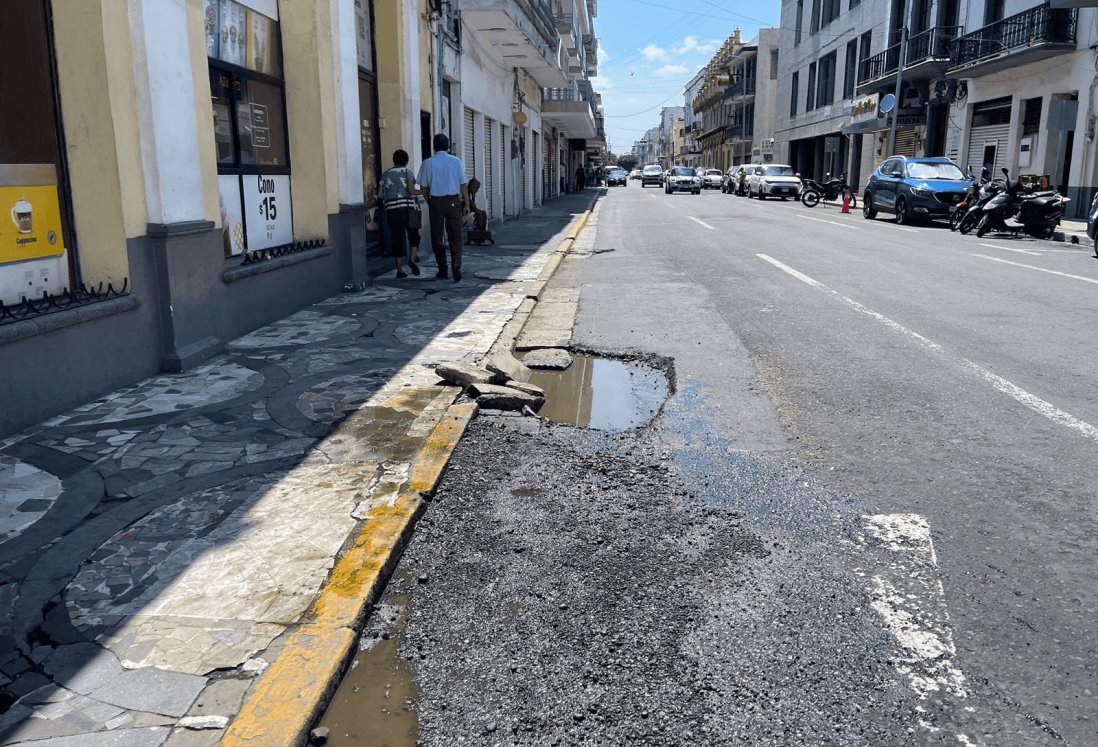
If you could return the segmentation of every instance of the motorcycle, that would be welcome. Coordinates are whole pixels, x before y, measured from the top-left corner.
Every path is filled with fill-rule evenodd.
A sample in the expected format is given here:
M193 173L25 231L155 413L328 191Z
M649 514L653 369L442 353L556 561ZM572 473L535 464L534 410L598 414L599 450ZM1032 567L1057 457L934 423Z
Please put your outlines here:
M976 230L977 237L982 237L990 231L1023 233L1042 239L1051 238L1070 200L1055 192L1024 194L1021 181L1011 181L1008 169L1002 168L1007 185L1005 190L993 198L982 208L983 214Z
M804 179L800 199L803 205L812 208L816 207L821 200L832 201L841 200L845 192L849 197L849 208L854 209L857 205L856 198L846 182L845 175L841 175L840 177L828 180L822 185L811 179Z
M952 209L949 225L951 231L957 231L962 220L965 216L969 207L979 199L982 187L989 181L989 174L986 168L982 169L981 179L977 180L973 178L971 166L969 167L968 176L972 181L962 198Z
M1006 189L1006 183L1001 178L997 179L984 181L980 186L978 194L975 200L971 201L958 222L957 229L961 234L967 234L977 227L983 215L983 208L995 197Z

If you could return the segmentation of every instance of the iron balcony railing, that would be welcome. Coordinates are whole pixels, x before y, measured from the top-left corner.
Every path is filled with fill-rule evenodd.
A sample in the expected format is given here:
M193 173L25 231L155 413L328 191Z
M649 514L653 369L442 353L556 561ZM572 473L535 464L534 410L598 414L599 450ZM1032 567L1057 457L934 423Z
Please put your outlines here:
M600 115L594 99L594 93L588 81L573 81L567 88L548 88L542 89L542 97L544 101L580 102L585 103L590 107L593 118Z
M959 67L1004 54L1023 48L1046 44L1074 45L1076 41L1077 21L1077 9L1052 9L1047 4L1035 7L988 25L956 39L954 43L952 67Z
M741 123L731 125L726 128L725 139L728 141L740 141L749 139L753 137L753 123Z
M742 78L733 83L725 89L725 98L732 99L755 94L756 92L756 78Z
M946 61L951 59L951 44L964 28L960 26L937 26L908 38L904 69L921 63L935 60ZM900 60L901 44L895 44L885 50L862 61L859 66L859 85L885 78L898 72Z

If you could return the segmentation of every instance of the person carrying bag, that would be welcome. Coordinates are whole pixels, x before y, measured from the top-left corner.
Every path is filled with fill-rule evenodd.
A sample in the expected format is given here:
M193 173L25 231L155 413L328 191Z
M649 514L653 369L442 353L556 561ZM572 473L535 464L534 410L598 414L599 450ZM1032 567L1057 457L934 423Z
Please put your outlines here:
M417 198L422 192L416 186L414 173L408 167L409 157L406 151L399 149L393 153L393 167L382 173L380 182L381 198L384 205L384 214L388 229L388 240L387 253L394 258L397 279L406 277L402 261L407 251L409 267L413 275L420 275L420 270L417 262L422 224L422 215Z

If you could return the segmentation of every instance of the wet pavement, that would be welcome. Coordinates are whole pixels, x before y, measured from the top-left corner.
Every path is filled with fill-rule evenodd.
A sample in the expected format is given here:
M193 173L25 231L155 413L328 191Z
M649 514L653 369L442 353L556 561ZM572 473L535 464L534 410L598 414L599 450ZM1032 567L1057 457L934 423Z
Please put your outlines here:
M424 440L459 392L434 377L433 366L446 360L480 360L525 298L573 217L591 205L594 192L565 196L497 230L495 246L466 247L463 282L436 280L429 260L421 277L396 280L390 272L364 291L343 293L229 343L225 353L190 373L152 378L0 441L0 707L0 741L7 744L216 744L257 674L263 672L313 599L344 544L373 506L395 499Z

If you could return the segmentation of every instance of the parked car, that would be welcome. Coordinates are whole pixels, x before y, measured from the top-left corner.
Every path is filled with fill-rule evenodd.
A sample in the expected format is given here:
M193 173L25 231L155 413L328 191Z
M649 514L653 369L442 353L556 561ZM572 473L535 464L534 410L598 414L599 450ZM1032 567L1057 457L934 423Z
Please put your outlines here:
M657 164L644 166L641 179L642 183L642 187L646 187L650 185L661 186L664 180L664 173L662 167Z
M698 176L695 169L690 167L676 166L667 173L665 183L665 192L668 194L678 191L686 191L695 194L700 194L702 187L702 178Z
M864 193L863 214L866 219L873 219L879 211L893 213L898 224L906 224L918 219L949 218L954 206L963 200L972 180L961 168L947 158L913 158L902 156L895 156L885 160L869 177Z
M1093 197L1092 203L1089 210L1086 230L1087 234L1095 244L1095 252L1098 257L1098 192L1096 192Z
M748 174L747 185L748 197L755 196L762 200L772 196L779 197L784 200L798 196L803 184L790 165L781 164L765 164L755 166L752 172Z
M734 166L722 175L720 188L721 192L727 194L735 191L736 181L735 176L738 170L738 167Z
M719 189L721 186L723 174L719 169L704 169L702 187L708 189Z
M640 180L642 177L642 171L640 167L636 167L631 170L629 177L630 180Z
M732 169L732 180L729 186L728 192L741 196L748 196L747 188L750 175L758 168L762 168L762 164L742 164Z
M608 187L615 186L615 185L626 186L628 175L623 169L612 169L607 173L606 182Z

